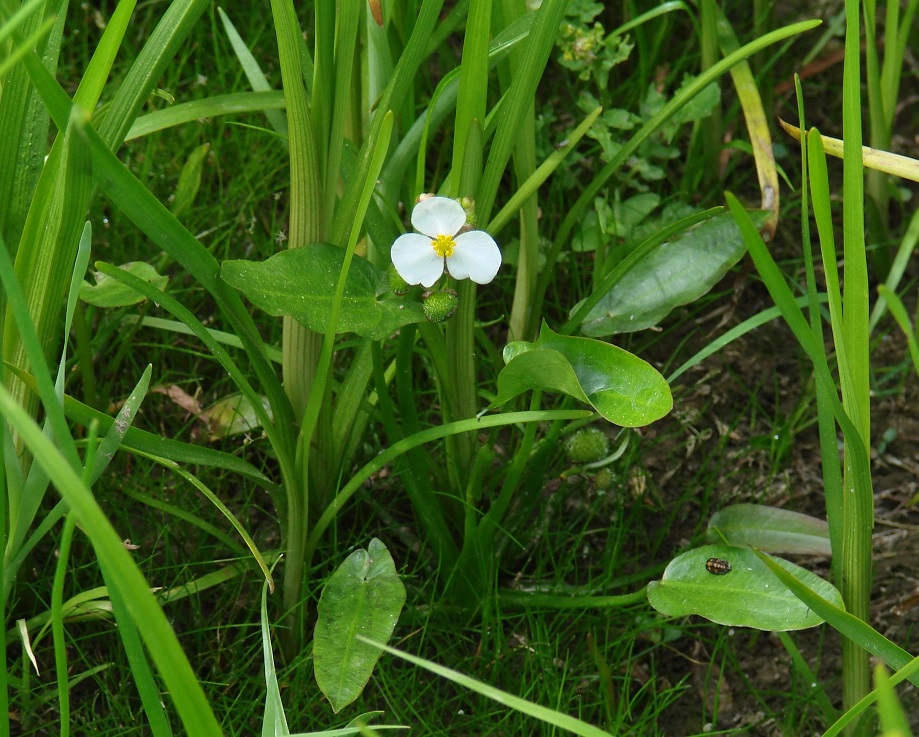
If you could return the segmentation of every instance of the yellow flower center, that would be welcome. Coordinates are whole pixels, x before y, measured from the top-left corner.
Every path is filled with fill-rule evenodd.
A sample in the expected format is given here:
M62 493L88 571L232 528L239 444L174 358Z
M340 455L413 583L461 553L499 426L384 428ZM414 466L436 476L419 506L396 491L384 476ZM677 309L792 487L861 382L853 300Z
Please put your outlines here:
M438 235L431 243L432 247L439 256L448 258L452 256L456 244L452 236L446 235Z

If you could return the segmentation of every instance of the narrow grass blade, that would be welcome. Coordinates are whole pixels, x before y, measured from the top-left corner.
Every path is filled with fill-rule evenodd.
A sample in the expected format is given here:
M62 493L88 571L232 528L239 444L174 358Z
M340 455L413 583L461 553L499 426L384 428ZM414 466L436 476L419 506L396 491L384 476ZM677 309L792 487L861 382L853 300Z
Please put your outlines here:
M117 625L117 629L130 667L133 681L137 688L150 728L151 734L155 737L170 737L174 734L163 704L159 686L156 680L135 621L131 617L119 588L100 560L100 566L107 584L107 591Z
M373 157L379 148L379 138L382 132L386 116L394 104L406 98L410 86L414 84L415 76L425 55L425 51L443 5L443 0L423 0L420 7L409 39L400 56L390 82L381 98L371 122L371 129L358 157L355 173L347 184L331 228L330 242L342 244L358 220L357 214L365 186L368 181Z
M830 700L826 690L789 634L785 632L776 632L775 635L785 648L791 658L794 667L802 683L809 684L815 687L812 697L820 709L826 723L831 723L839 718L839 713Z
M729 344L759 327L783 315L779 307L771 307L742 322L724 334L713 340L704 348L688 359L667 377L668 383L673 384L676 379L690 369L697 365ZM795 302L797 307L802 308L808 305L808 297L798 297ZM826 301L825 294L822 301Z
M559 26L568 4L567 0L543 0L538 10L524 48L520 65L520 73L514 80L505 96L496 131L476 199L477 214L485 221L489 221L499 185L516 142L518 129L527 110L532 106L536 89L556 40Z
M868 168L895 175L908 180L919 182L919 160L885 151L881 151L862 145L861 150L863 165ZM837 158L842 158L844 144L842 140L820 134L825 152ZM796 140L801 140L801 129L780 119L779 121L784 130Z
M285 109L284 93L278 90L269 92L250 92L219 95L178 104L140 116L134 122L125 137L124 141L131 141L173 127L207 118L211 118L239 113L265 111L266 115Z
M875 691L878 695L878 710L880 718L882 733L885 737L907 737L912 734L908 720L902 706L898 700L886 668L882 664L877 664L874 669L875 682L876 686Z
M239 557L245 557L250 554L245 547L224 531L197 515L191 513L176 505L165 502L126 486L121 493L150 508L158 510L169 516L188 522L227 547L235 555ZM146 456L158 463L162 460L152 456Z
M155 286L133 275L128 271L103 262L97 262L96 267L99 271L131 287L168 311L184 323L200 339L242 392L246 395L266 432L273 441L277 442L278 438L274 437L274 424L262 404L260 395L249 382L246 376L221 345L212 337L193 313L172 297Z
M65 301L83 225L82 215L75 218L71 212L82 207L82 193L91 187L89 153L79 140L88 119L88 115L75 106L72 110L58 147L59 157L43 171L34 207L30 209L15 256L15 273L22 291L32 328L38 340L42 357L49 359L58 353L61 305ZM26 336L22 335L15 317L7 311L3 331L3 358L8 364L28 370L31 365L36 372L41 364L33 364L30 354L35 352L25 346ZM19 380L11 380L10 389L31 412L35 411L34 398L26 393Z
M914 213L899 246L884 285L889 292L895 293L910 261L913 253L919 241L919 208ZM882 297L876 303L869 320L869 329L872 333L883 316L888 302Z
M70 513L66 518L59 545L59 553L52 586L51 615L58 696L60 715L61 737L70 737L70 700L69 695L67 650L65 637L62 608L66 573L75 526L74 516Z
M919 686L919 660L883 636L862 620L828 601L806 586L765 554L754 551L761 561L803 602L841 634L872 655L881 659L891 667L897 669L913 666L906 677L913 684Z
M290 734L282 701L273 654L267 609L268 580L262 586L260 613L260 620L264 667L266 695L266 703L261 732L262 737L285 737ZM271 569L280 561L280 556Z
M779 216L779 183L769 126L758 89L748 61L745 59L730 69L731 75L743 112L753 152L761 195L761 208L772 213L765 225L767 242L774 236ZM728 55L739 50L739 43L733 29L720 7L717 11L717 28L719 43L724 54Z
M191 29L210 4L209 0L173 0L166 9L135 60L118 89L99 128L99 134L109 149L117 150L141 108L186 39ZM47 100L45 91L42 95Z
M443 76L431 97L426 110L421 113L409 129L402 136L381 177L380 190L390 196L397 192L412 157L417 156L415 182L410 191L414 197L422 192L425 175L425 163L428 150L427 140L456 105L459 83L459 68L455 68ZM493 67L500 61L528 35L535 13L527 13L495 36L489 47L489 68Z
M242 524L227 506L198 478L174 462L159 457L157 462L168 468L174 473L182 477L207 498L210 503L224 516L240 536L264 575L271 593L273 593L275 586L264 557L254 541Z
M377 642L358 636L359 639L384 651L405 660L468 689L545 723L583 737L610 737L609 733L583 721L526 700L459 672Z
M834 379L831 374L823 348L797 304L791 291L766 246L747 213L732 194L726 193L728 205L737 220L746 241L751 256L773 299L782 312L783 317L813 364L818 388L825 393L826 400L832 407L833 414L851 448L848 458L854 472L863 484L866 480L870 486L870 471L867 449L862 439L862 434L847 413L839 399ZM858 503L866 505L871 503L859 494ZM870 514L870 508L860 510L860 515Z
M543 163L523 182L516 189L514 193L507 202L484 229L493 236L497 235L511 220L519 211L525 203L553 173L569 154L573 152L578 142L593 124L602 111L602 108L596 108L559 144L556 151L549 155Z
M0 413L12 424L34 456L36 462L42 465L83 526L95 549L97 556L103 559L124 593L129 612L136 622L144 622L143 636L171 695L188 734L197 737L222 735L221 729L167 619L153 597L143 576L124 548L117 534L89 491L62 456L4 387L0 386Z
M0 75L3 75L18 63L27 53L35 48L50 32L56 21L56 17L48 17L26 38L21 41L0 63ZM4 26L0 35L0 39L11 34L14 29ZM31 12L39 6L43 0L39 0L30 3L30 7L24 8ZM29 14L24 14L19 18L13 18L9 24L13 26L15 21L24 22Z
M474 123L480 123L485 120L486 107L488 64L488 46L491 26L492 4L489 0L471 0L466 23L466 31L463 37L463 46L456 114L452 161L451 188L450 197L473 196L476 190L461 190L463 177L461 173L467 160L466 147ZM481 157L477 157L480 164L474 175L476 183L481 172ZM481 151L481 138L479 144L472 147Z
M193 331L183 323L179 321L144 315L127 315L123 318L124 324L128 325L138 323L146 327L182 335L196 335ZM223 331L207 328L209 334L220 344L234 348L243 349L243 344L237 335ZM266 346L266 351L269 359L275 363L281 363L281 351L275 346Z
M257 62L223 8L218 6L217 10L227 36L251 87L257 92L273 92L268 81ZM287 136L288 131L286 117L275 109L265 109L266 117L274 130L282 136ZM272 93L282 97L283 93Z
M584 419L595 415L591 412L584 410L546 410L542 411L516 412L459 421L427 429L394 443L361 468L338 493L328 506L312 529L307 546L307 558L315 548L324 532L350 498L374 473L406 452L421 445L453 435L469 432L479 432L487 428L521 423L557 420L569 420Z
M905 307L899 297L892 291L882 284L878 289L881 299L885 303L907 340L908 349L915 369L919 375L919 346L914 328Z

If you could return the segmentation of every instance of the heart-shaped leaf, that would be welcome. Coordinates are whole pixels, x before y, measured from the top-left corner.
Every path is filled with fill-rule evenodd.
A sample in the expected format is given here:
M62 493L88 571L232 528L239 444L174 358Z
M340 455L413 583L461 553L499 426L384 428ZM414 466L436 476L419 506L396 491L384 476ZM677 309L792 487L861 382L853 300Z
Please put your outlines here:
M273 316L288 315L315 332L325 332L345 254L342 248L329 244L318 243L280 252L263 262L232 260L223 262L221 272L224 281L244 293L251 302ZM337 333L354 332L361 336L377 340L385 338L404 325L423 321L425 317L419 303L379 298L389 290L385 273L360 257L354 256L349 270L337 326Z
M366 550L357 550L346 559L325 585L317 608L318 617L314 633L313 653L315 677L319 687L329 700L336 713L356 699L367 683L382 651L358 639L358 635L383 644L389 641L406 597L405 589L396 571L392 557L382 542L374 537Z
M498 406L525 391L535 389L564 393L590 405L606 419L615 424L626 427L644 426L666 415L672 407L672 396L666 380L647 362L616 346L600 341L557 334L544 323L536 343L519 341L506 345L504 352L506 365L498 377L498 395L492 406Z
M687 552L674 559L667 567L660 581L653 581L648 584L647 593L650 604L658 611L669 616L678 617L696 614L723 625L748 627L768 631L783 631L809 628L825 621L799 599L765 566L752 549L719 545L708 545ZM783 559L772 558L782 567L823 598L843 609L842 597L836 588L816 575Z

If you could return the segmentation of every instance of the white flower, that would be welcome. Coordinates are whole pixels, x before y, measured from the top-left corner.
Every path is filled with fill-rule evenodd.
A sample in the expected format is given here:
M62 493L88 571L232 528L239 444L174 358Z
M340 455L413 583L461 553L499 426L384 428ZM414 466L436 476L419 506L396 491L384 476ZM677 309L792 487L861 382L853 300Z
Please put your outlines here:
M451 276L456 279L468 278L479 284L486 284L493 280L501 264L501 253L495 241L486 232L476 230L458 233L466 223L466 213L462 206L454 200L443 197L430 197L417 204L411 215L412 226L421 233L406 233L397 238L391 249L392 262L400 276L409 284L421 284L426 288L432 286L442 275L445 267Z

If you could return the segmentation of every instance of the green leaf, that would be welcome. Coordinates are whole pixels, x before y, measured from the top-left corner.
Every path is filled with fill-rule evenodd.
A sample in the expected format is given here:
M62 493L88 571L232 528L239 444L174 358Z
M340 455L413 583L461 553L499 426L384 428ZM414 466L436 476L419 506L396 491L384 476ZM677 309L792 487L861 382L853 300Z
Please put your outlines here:
M261 427L261 420L254 408L249 397L245 394L237 392L226 396L218 400L205 411L209 433L209 440L212 441L243 433L251 432ZM267 398L263 396L261 404L266 414L271 418L271 408Z
M647 589L649 602L658 611L668 616L679 617L696 614L723 625L748 627L770 631L783 631L809 628L825 621L783 584L766 566L752 549L719 545L709 545L692 550L677 557L666 568L661 580L650 582ZM819 595L843 608L841 595L833 586L816 575L782 559L772 558L777 564ZM714 557L730 564L730 572L716 576L707 569L706 562Z
M784 554L801 554L832 555L827 521L793 511L755 504L737 504L716 512L708 524L707 539L712 543L724 542L735 545L748 545L765 552Z
M656 247L624 274L587 315L580 326L585 335L596 337L640 330L655 325L676 307L694 301L709 291L744 254L746 247L732 215L725 213L708 220L677 237Z
M171 208L172 213L177 217L193 204L200 187L203 165L210 148L210 143L205 143L196 147L189 156L180 174Z
M516 711L580 737L609 737L610 733L589 723L499 689L487 683L436 663L387 646L381 643L369 643L373 646L427 670L460 686L510 708ZM554 729L545 731L554 734L558 731ZM543 733L544 730L534 730L534 733Z
M227 36L246 76L253 89L258 92L268 92L272 90L270 84L259 66L258 62L252 54L228 16L222 8L218 7L217 10ZM278 133L287 136L287 121L285 115L276 110L267 110L266 116L272 127Z
M261 733L263 737L285 737L290 734L279 686L273 653L267 610L268 580L262 586L260 613L260 619L265 677L266 687L266 704Z
M127 306L142 302L146 298L129 286L99 271L94 271L95 286L85 282L80 291L80 299L92 305L103 308L111 308ZM159 274L151 264L144 262L129 262L118 267L151 284L164 291L169 278Z
M266 111L266 116L285 107L283 91L267 91L265 92L242 92L213 96L181 103L142 115L135 120L125 137L126 142L172 127L188 123L196 123L204 119L247 112Z
M224 261L221 274L224 281L243 292L252 303L274 316L289 315L314 332L324 332L332 307L338 279L345 253L344 249L329 244L319 243L281 252L262 262L238 260ZM425 320L420 304L393 299L377 299L389 289L385 273L361 258L354 258L349 271L337 329L338 333L353 332L361 336L377 340L385 338L404 325Z
M317 684L329 700L336 713L356 699L366 684L381 653L377 647L357 639L358 635L384 643L389 641L406 597L405 589L396 571L393 559L383 543L374 537L366 550L358 550L351 554L326 583L317 608L318 616L314 634L314 667Z
M627 428L646 425L666 415L672 407L672 396L666 380L650 364L619 347L595 340L565 336L555 333L544 323L536 343L519 341L508 344L504 350L505 366L498 378L498 395L492 406L498 406L527 390L543 390L563 393L589 404L607 420Z

